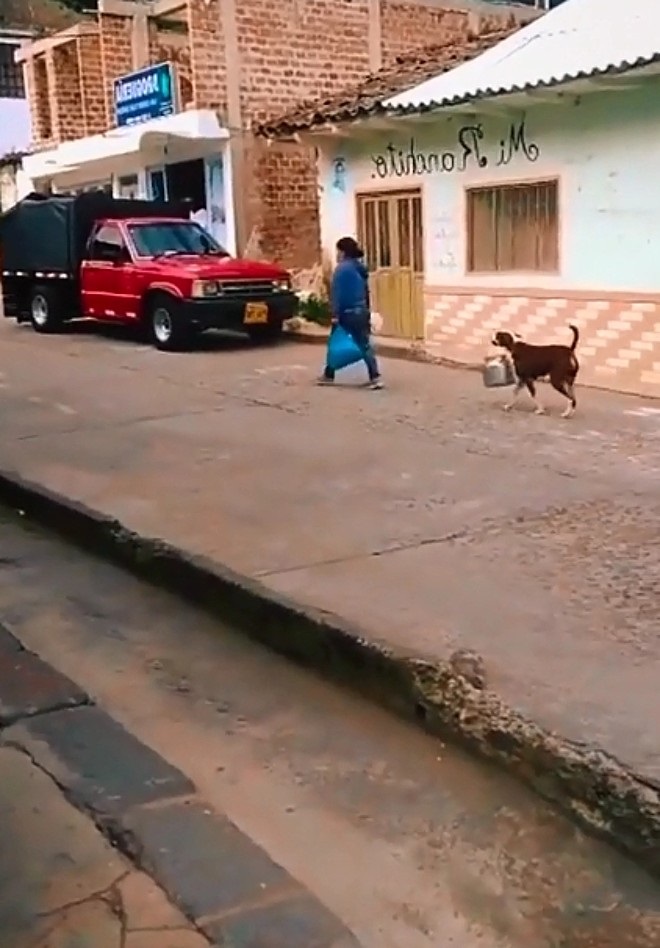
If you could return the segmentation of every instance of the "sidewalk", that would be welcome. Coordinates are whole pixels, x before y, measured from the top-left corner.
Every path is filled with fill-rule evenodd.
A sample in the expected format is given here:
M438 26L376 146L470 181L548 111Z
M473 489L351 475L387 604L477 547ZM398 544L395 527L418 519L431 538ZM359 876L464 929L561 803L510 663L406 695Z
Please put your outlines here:
M2 948L204 948L210 945L286 945L290 948L357 948L357 943L340 921L238 828L201 798L192 782L98 707L75 684L26 649L0 625L0 927Z
M17 750L0 747L0 822L2 826L2 844L0 848L0 928L3 948L67 948L74 945L78 948L208 948L208 943L167 900L162 891L144 874L136 870L110 846L90 821L67 803L53 781Z
M126 527L211 558L265 582L271 588L354 621L378 641L430 658L446 658L457 649L475 649L484 660L488 685L511 706L570 739L603 748L648 781L660 783L660 752L656 740L660 563L658 549L660 446L660 414L655 403L596 391L581 391L579 414L571 423L560 421L552 393L543 392L555 415L537 418L524 409L505 416L498 408L502 394L484 391L476 374L404 362L385 362L389 390L376 394L352 388L316 391L310 384L319 360L317 347L293 344L257 351L237 345L171 358L114 337L107 339L81 332L60 338L40 339L30 331L1 326L3 467L119 519Z

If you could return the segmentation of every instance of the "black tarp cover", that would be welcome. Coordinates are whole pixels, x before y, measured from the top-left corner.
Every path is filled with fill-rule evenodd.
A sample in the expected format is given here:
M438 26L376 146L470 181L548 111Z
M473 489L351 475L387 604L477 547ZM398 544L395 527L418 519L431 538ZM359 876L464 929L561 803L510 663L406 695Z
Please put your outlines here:
M94 223L101 219L121 219L147 217L169 217L188 218L189 212L188 205L181 203L118 199L99 191L73 195L29 195L0 217L0 253L3 271L32 273L36 272L76 274Z

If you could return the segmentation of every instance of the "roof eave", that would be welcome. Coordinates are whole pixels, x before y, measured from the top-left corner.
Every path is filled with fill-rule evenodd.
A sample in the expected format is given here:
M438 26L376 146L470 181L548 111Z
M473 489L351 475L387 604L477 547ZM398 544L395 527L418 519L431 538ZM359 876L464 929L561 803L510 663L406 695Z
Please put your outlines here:
M576 83L609 76L617 77L636 72L654 75L660 70L651 68L660 65L660 51L650 56L640 57L633 62L624 62L604 68L570 74L546 80L508 87L480 89L467 95L460 95L436 101L420 102L405 106L394 106L390 104L400 96L391 97L383 103L385 114L402 116L431 111L437 111L447 108L532 92L537 90L552 89L569 86Z
M303 123L287 123L261 126L257 131L258 136L273 140L299 137L326 137L337 135L340 129L346 130L359 124L374 122L384 118L394 120L467 107L473 108L477 105L548 90L562 90L568 93L579 85L581 93L585 91L583 84L612 76L615 80L627 75L637 74L642 78L660 74L660 51L650 56L642 57L633 62L623 62L614 66L557 77L547 81L541 81L508 88L478 90L476 94L456 96L438 101L417 103L406 106L392 106L387 103L398 97L393 97L367 109L342 112L321 116L311 122ZM613 91L611 87L605 87L595 83L588 91Z

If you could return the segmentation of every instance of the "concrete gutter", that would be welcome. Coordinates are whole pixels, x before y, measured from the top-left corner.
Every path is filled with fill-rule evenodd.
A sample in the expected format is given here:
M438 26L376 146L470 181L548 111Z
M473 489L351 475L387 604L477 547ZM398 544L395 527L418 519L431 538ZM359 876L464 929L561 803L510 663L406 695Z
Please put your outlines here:
M374 341L377 357L382 358L387 358L431 364L466 371L481 371L482 363L473 363L461 362L434 354L422 341L414 341L400 340L375 336ZM328 330L314 324L306 324L304 328L288 329L286 333L286 338L299 343L318 345L327 345L328 337Z
M609 841L660 878L660 785L652 785L599 748L566 740L529 720L484 687L482 678L466 654L454 656L447 662L431 663L387 648L368 639L362 630L332 614L308 608L268 590L263 584L153 538L143 537L127 529L119 522L12 473L0 473L0 502L67 540L130 571L139 578L173 592L278 653L348 687L417 724L433 735L458 742L474 753L501 766L556 805L588 831Z
M410 341L374 336L377 357L423 363L461 371L480 372L484 362L463 362L436 354L422 341ZM286 338L298 343L306 344L327 345L328 330L313 324L307 324L302 328L289 328L286 333ZM630 387L617 387L616 383L606 384L583 380L580 387L651 399L658 399L657 392L644 390L644 386ZM541 384L546 384L546 380L541 380Z

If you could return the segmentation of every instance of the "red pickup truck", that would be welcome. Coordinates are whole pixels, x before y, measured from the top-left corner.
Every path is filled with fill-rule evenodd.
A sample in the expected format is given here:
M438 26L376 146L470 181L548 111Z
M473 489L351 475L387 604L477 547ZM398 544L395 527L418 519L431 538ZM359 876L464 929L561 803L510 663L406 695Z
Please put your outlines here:
M154 344L165 351L186 348L196 333L212 328L245 332L255 340L277 338L285 321L296 313L297 303L288 272L273 264L230 257L201 226L187 218L184 206L174 204L114 199L100 191L73 196L30 195L0 218L0 243L2 258L2 290L5 316L31 322L36 332L55 333L66 320L83 317L105 322L132 324L147 330Z

